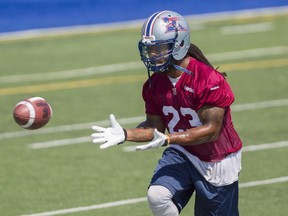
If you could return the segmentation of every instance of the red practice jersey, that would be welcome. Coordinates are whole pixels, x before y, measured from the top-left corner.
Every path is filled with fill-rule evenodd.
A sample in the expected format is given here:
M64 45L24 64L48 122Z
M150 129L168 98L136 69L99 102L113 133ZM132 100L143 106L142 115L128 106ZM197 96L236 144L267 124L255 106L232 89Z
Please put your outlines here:
M202 124L196 112L203 106L215 106L225 108L225 114L221 131L218 140L214 142L209 142L192 146L183 147L190 153L196 156L203 161L219 161L231 153L236 152L241 149L242 143L234 127L232 122L230 106L234 100L234 95L229 85L221 73L201 62L191 57L187 68L192 74L183 73L174 87L166 74L160 73L154 73L149 80L144 84L142 93L145 103L146 113L150 115L157 115L161 116L166 127L170 133L185 131L188 129L202 125Z

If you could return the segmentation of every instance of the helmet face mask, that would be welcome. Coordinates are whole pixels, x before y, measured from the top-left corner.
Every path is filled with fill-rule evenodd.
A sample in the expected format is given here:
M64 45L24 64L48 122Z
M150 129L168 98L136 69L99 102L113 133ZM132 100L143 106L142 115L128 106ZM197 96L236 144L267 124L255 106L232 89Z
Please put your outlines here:
M174 48L174 44L175 44L174 40L170 40L172 41L154 41L151 43L144 43L140 41L138 46L139 48L141 59L147 68L151 71L158 72L164 72L170 63L172 58L172 53Z
M166 71L169 65L171 64L172 58L179 60L183 58L186 54L190 45L190 30L188 25L185 19L180 15L175 12L171 11L162 11L154 14L147 19L142 28L142 37L139 42L138 46L140 53L141 59L149 71L158 72L162 72Z

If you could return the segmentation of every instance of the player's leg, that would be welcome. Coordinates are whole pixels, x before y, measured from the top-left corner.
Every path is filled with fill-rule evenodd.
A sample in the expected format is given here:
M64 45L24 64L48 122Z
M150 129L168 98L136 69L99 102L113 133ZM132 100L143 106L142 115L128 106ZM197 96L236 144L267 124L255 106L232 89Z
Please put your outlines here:
M212 185L205 181L198 182L196 186L195 211L195 216L221 216L225 215L234 216L239 216L238 205L238 181L230 185L218 187Z
M194 191L194 187L188 170L190 166L186 159L185 159L176 151L168 147L164 152L162 157L159 161L150 184L148 192L148 200L149 204L154 216L178 216L180 211L185 207Z
M162 186L158 185L152 185L154 186L150 186L147 195L149 205L152 212L154 216L178 216L179 212L176 206L172 201L173 195L170 190Z

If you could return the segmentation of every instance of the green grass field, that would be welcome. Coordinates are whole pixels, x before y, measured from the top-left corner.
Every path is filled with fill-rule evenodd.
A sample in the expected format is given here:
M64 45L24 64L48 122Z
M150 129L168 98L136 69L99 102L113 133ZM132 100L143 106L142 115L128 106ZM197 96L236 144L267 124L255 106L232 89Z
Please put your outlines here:
M140 120L133 120L134 117L144 117L144 108L141 96L142 84L147 78L146 70L140 61L137 45L140 35L140 27L134 29L72 35L43 37L30 39L0 41L0 122L0 181L2 189L0 191L0 216L43 215L98 216L146 216L151 214L146 201L140 198L139 202L109 207L102 204L145 197L148 184L158 160L161 156L163 149L141 152L125 152L122 146L101 150L89 141L91 132L90 126L97 122L105 126L111 112L126 127L135 127ZM243 169L240 176L240 214L244 216L271 216L286 215L288 211L288 162L287 158L288 124L287 108L288 104L288 14L196 23L191 22L191 40L200 47L215 66L220 66L219 70L227 72L229 81L235 94L233 121L246 147L266 144L271 148L255 151L243 151ZM47 126L36 131L28 131L21 128L14 122L12 112L16 102L31 96L40 96L46 98L53 108L53 117ZM183 216L193 215L193 197L181 214ZM52 143L60 145L48 148L31 148ZM283 147L274 148L279 141L284 143ZM251 109L245 108L244 104L252 104ZM269 180L266 185L258 184L264 180ZM243 183L257 182L249 187ZM126 143L125 146L130 146L134 143ZM101 67L111 65L109 69ZM87 72L86 68L90 68L92 72ZM283 181L277 182L280 177Z

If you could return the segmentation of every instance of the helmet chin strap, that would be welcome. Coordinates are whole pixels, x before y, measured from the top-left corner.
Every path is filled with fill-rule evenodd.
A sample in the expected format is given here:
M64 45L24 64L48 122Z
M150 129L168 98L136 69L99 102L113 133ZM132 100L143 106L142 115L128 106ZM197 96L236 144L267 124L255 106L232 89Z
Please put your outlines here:
M149 68L147 71L148 75L149 85L150 88L152 84L151 81L151 76Z
M175 64L171 64L173 67L174 68L177 70L179 70L184 72L190 75L193 75L193 72L192 72L187 69Z
M175 64L169 64L171 65L177 70L183 71L184 72L190 75L193 75L193 72L192 72L187 69ZM149 68L147 71L148 75L149 85L150 88L152 84L151 81L151 76Z

